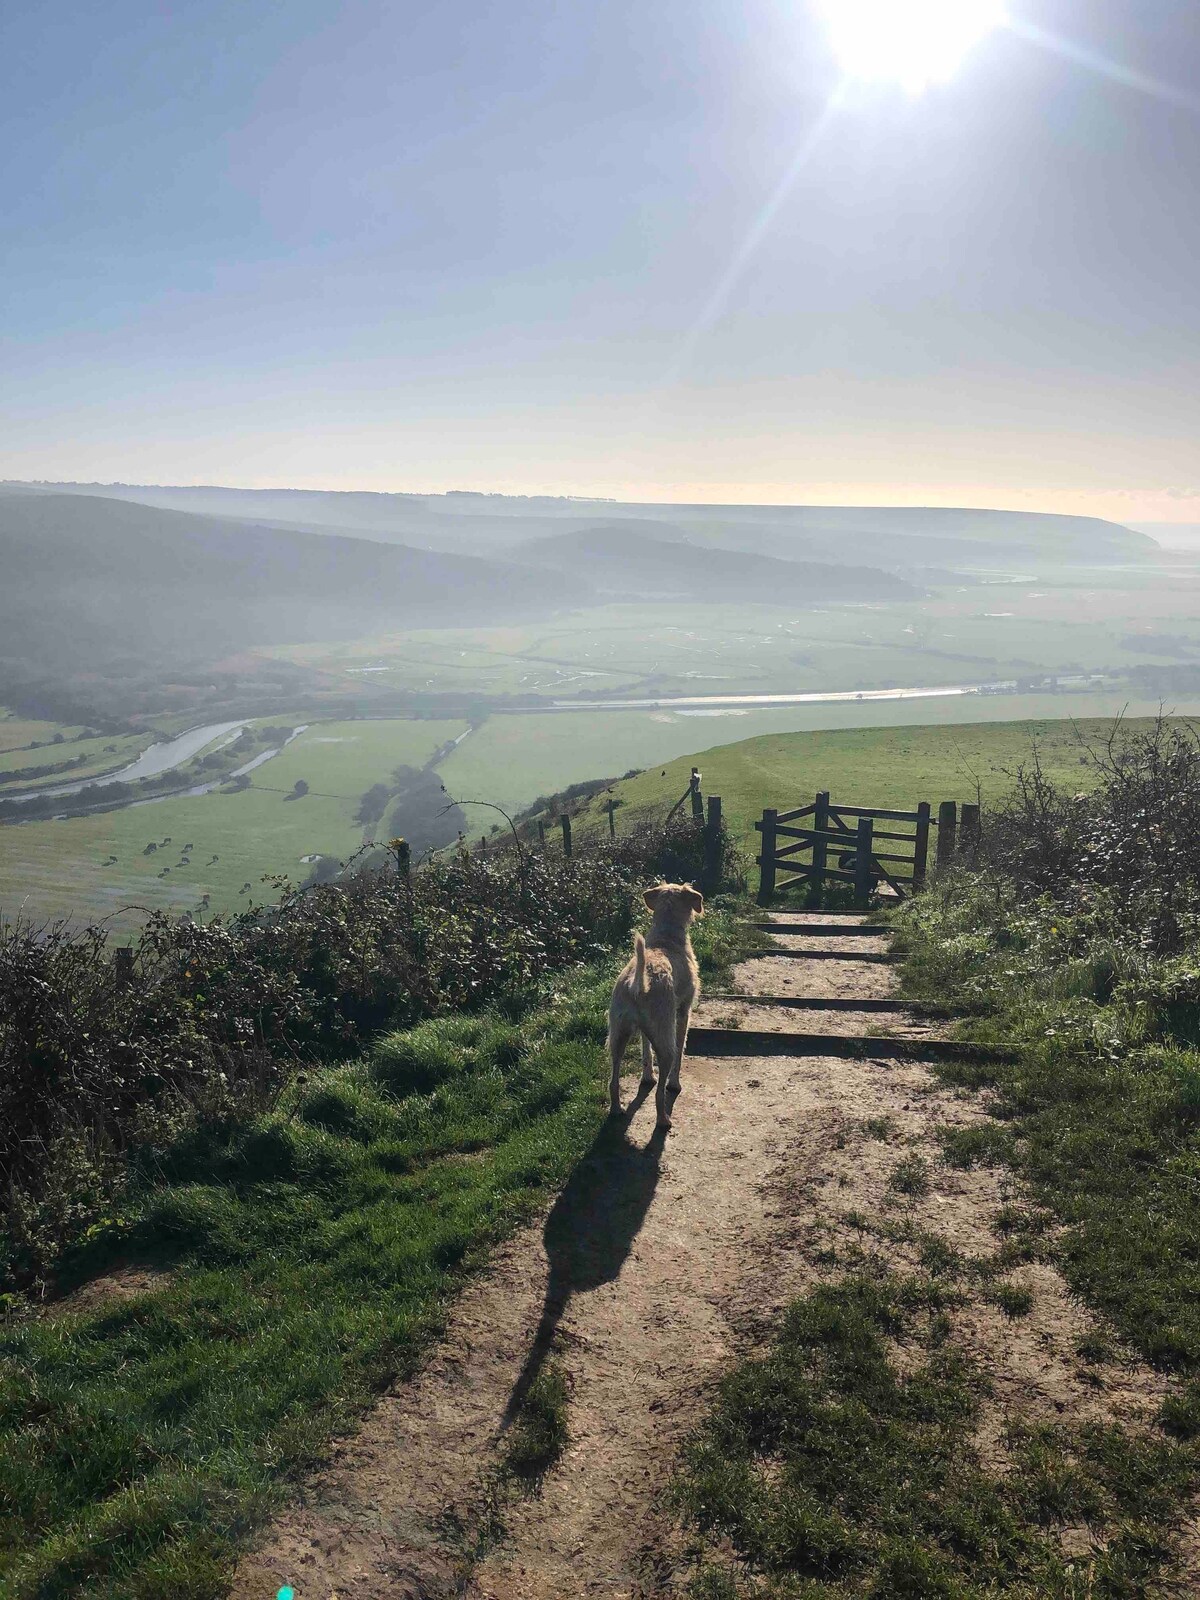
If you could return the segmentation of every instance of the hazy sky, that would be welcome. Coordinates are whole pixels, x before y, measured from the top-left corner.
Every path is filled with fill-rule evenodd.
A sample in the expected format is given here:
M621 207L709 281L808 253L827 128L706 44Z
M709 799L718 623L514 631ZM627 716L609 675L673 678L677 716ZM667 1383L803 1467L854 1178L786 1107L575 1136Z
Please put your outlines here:
M61 0L4 7L0 28L0 476L426 489L457 487L668 498L976 504L1087 511L1123 519L1196 521L1200 510L1200 95L1200 9L1194 0L1018 0L1017 25L982 42L953 81L916 98L884 85L842 91L814 0L455 0L439 4L232 0ZM1031 27L1077 46L1077 58L1029 38ZM795 175L764 230L763 211L795 162Z

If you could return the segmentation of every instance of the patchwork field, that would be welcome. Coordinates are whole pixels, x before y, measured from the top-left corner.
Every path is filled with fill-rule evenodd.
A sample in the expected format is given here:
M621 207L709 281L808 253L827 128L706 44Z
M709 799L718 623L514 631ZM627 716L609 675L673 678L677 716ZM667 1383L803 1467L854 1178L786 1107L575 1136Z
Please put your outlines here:
M465 731L466 723L395 721L316 723L252 775L249 789L151 801L88 816L0 827L0 912L9 917L22 913L39 922L58 915L86 920L113 915L118 928L141 922L147 910L231 910L274 895L263 876L283 873L299 884L311 870L302 858L319 854L344 859L360 846L364 830L353 819L363 792L402 765L423 765L442 744ZM288 799L298 779L310 785L303 799Z
M151 732L134 734L104 735L86 739L73 737L60 744L44 743L37 748L24 747L0 749L0 775L28 768L55 765L85 757L84 761L64 772L20 783L21 789L48 787L106 773L134 760L155 738Z
M314 722L252 774L249 788L149 801L89 816L0 826L0 915L87 920L112 916L118 929L136 926L152 910L205 913L236 909L274 896L273 875L303 883L319 855L343 861L361 846L365 830L354 820L362 795L400 766L420 767L451 741L460 740L436 768L449 799L489 801L515 811L574 782L646 768L642 775L621 785L618 793L635 809L670 805L683 793L693 760L702 767L706 792L721 793L732 828L744 847L753 846L753 823L765 804L805 803L822 786L844 799L907 805L921 798L973 799L977 783L985 796L1002 791L1037 739L1044 763L1057 775L1083 784L1079 739L1098 737L1118 715L1152 716L1159 707L1110 695L998 696L789 706L773 709L590 711L496 714L472 728L467 722L395 719ZM489 830L495 814L467 811L471 832ZM405 831L404 817L388 811L387 831ZM1173 708L1200 716L1199 702ZM298 780L309 786L303 798L292 797Z
M362 690L577 697L582 694L816 691L984 682L1031 673L1087 671L1193 658L1200 648L1200 574L1182 566L1098 571L1085 574L1002 577L986 582L940 584L920 599L897 603L845 605L807 611L759 605L615 605L590 609L556 621L508 628L414 632L260 652L320 670L344 688L349 680Z

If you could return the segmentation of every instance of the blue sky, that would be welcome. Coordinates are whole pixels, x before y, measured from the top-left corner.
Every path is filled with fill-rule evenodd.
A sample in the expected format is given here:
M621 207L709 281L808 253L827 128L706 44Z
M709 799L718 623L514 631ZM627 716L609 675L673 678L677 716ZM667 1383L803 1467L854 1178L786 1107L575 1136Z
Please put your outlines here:
M694 0L413 4L63 4L7 8L0 24L0 253L0 476L429 489L460 487L668 498L992 504L1195 522L1200 509L1200 190L1200 17L1193 0L1025 0L949 81L916 98L886 84L843 88L813 0ZM740 272L729 275L800 150L807 151Z

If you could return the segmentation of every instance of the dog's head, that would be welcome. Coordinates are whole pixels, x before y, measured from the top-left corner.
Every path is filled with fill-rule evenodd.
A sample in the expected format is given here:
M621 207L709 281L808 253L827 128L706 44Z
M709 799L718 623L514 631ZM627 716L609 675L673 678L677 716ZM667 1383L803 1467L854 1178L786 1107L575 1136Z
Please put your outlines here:
M693 918L704 914L704 900L702 894L691 885L668 883L659 883L644 892L644 902L657 918L687 926Z

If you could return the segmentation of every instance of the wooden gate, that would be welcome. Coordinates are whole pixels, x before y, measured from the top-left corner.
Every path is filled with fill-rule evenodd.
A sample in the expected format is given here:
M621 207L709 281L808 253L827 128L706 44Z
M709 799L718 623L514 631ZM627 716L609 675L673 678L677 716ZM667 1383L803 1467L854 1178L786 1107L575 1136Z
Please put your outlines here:
M882 884L901 900L921 888L926 880L931 826L938 826L937 862L942 865L956 854L960 810L955 802L942 802L935 822L928 801L911 811L832 804L828 792L821 792L812 805L788 811L765 809L755 828L762 836L759 904L767 904L785 891L807 887L809 904L819 905L827 881L852 886L856 905L864 907ZM962 838L973 839L978 829L979 805L961 806Z

